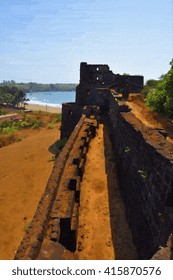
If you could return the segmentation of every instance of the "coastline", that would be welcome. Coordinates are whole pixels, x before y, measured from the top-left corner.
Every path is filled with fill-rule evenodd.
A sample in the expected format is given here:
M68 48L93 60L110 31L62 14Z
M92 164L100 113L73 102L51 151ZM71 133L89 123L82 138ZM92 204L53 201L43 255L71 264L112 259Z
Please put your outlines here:
M62 110L62 108L58 107L52 107L48 105L42 106L44 105L29 104L24 107L28 110L39 111L47 112L52 113L54 113L61 114Z

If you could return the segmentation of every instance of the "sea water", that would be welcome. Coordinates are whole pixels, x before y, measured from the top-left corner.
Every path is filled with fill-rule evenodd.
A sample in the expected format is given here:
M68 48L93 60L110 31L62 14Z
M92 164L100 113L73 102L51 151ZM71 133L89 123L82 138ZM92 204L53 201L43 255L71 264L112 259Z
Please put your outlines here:
M27 98L30 100L26 102L29 104L40 105L44 106L47 105L47 106L60 108L62 107L62 103L71 102L75 102L75 91L47 91L43 92L38 92L26 93L26 98Z

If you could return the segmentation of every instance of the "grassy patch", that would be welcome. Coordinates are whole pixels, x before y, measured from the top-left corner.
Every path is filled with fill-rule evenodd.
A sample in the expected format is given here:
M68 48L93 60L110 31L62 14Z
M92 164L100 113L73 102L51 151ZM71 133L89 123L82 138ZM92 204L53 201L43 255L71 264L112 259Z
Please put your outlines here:
M57 122L61 122L62 118L62 114L57 114L56 121Z
M5 121L0 123L0 129L5 128L12 128L17 129L30 127L34 129L36 128L40 128L42 125L42 121L39 119L35 118L31 116L26 116L25 120L21 121Z
M21 137L17 137L16 140L18 142L22 141L24 139Z
M15 142L15 135L17 131L18 130L12 127L3 127L5 128L0 128L0 147L2 147L10 144L14 142Z
M32 111L32 115L44 115L49 116L53 114L53 113L43 111L37 110L39 111Z
M56 156L54 155L51 157L52 158L47 161L51 162L55 162L56 160Z
M7 113L8 112L4 109L0 109L0 115L6 115Z
M15 133L19 130L30 128L34 129L38 129L42 127L48 127L48 129L53 129L54 125L56 125L56 122L60 122L61 120L61 114L54 114L47 112L43 112L39 113L35 111L30 113L25 112L21 112L21 117L22 115L23 119L18 121L11 121L7 120L2 122L0 122L0 147L5 146L12 143L17 141L21 141L22 139ZM61 149L61 145L60 143L60 147Z
M20 121L4 121L0 123L0 147L2 147L10 144L17 141L18 142L22 140L22 138L21 138L16 135L17 131L23 129L23 128L27 128L40 129L38 128L42 127L42 122L41 120L31 116L26 116L26 118L24 120Z
M26 233L31 225L31 222L29 222L26 224L25 225L23 229L24 233L25 231Z
M41 127L42 127L42 121L39 119L29 115L30 116L26 116L25 121L19 122L19 125L22 127L32 127L33 129L37 129Z
M0 130L0 135L6 135L10 136L15 134L17 131L17 129L13 127L5 127L1 129Z
M48 122L48 129L53 129L54 125L52 122Z

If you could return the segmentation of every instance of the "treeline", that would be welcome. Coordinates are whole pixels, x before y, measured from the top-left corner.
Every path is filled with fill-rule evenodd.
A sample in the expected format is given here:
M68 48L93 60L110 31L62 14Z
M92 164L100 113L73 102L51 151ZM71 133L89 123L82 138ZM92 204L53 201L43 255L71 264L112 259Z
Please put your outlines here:
M152 109L160 114L162 114L171 118L173 118L173 59L170 63L171 67L169 71L165 74L161 76L159 80L148 80L142 91L142 92L145 97L145 103L146 105L151 107Z
M21 107L26 105L29 100L29 99L26 98L26 93L18 88L13 86L11 87L10 87L6 85L0 87L0 105L5 105L11 107Z
M75 91L77 84L71 83L66 83L68 84L63 83L49 84L44 84L32 82L26 83L16 83L16 82L12 80L10 81L3 81L3 83L0 83L0 86L4 86L6 85L10 87L16 87L20 90L24 91L25 92L36 92L53 91Z

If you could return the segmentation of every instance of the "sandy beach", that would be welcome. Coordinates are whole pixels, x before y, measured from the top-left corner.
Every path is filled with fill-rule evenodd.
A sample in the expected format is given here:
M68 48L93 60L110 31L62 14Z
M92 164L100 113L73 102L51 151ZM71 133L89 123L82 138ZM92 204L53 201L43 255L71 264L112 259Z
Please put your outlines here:
M62 111L62 109L60 108L53 107L46 105L45 106L41 105L29 104L24 107L28 110L39 111L49 112L52 113L56 113L60 114Z

